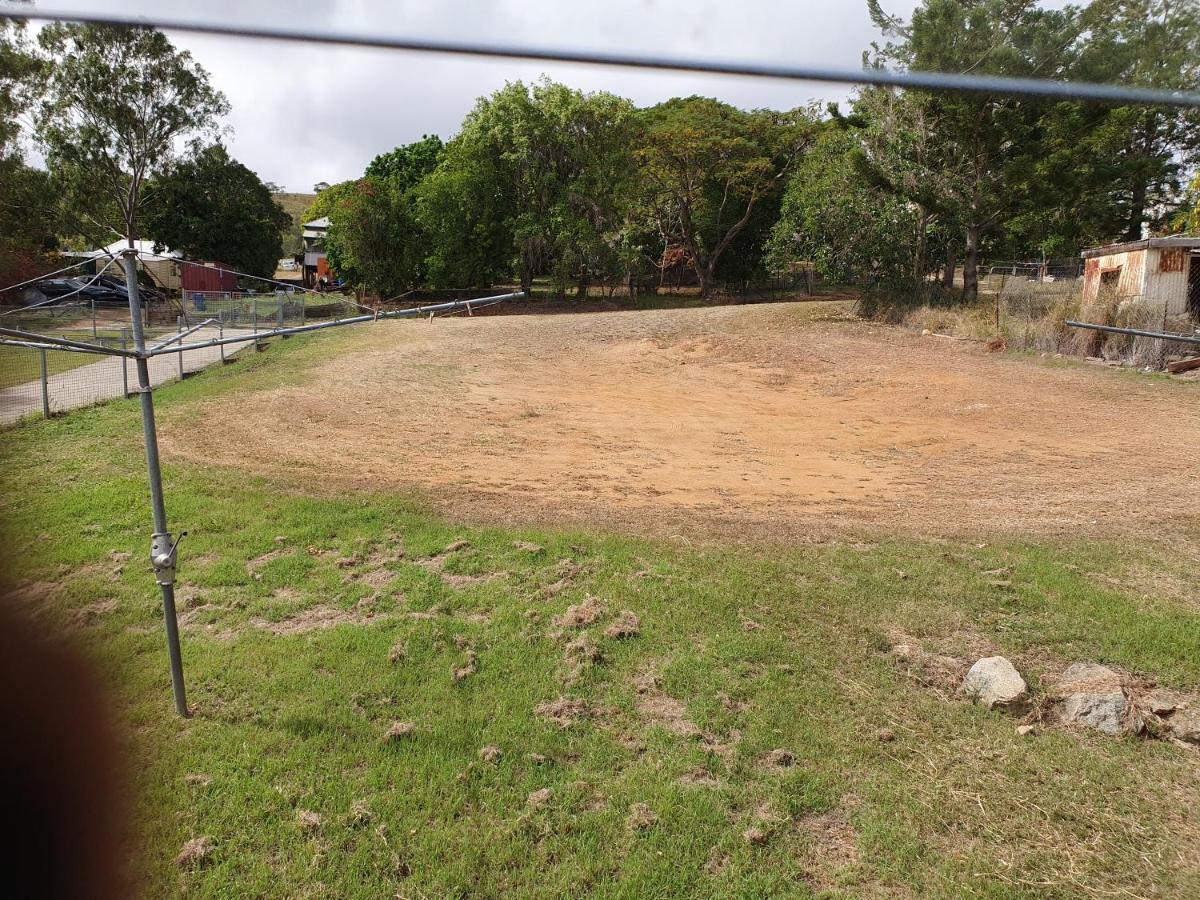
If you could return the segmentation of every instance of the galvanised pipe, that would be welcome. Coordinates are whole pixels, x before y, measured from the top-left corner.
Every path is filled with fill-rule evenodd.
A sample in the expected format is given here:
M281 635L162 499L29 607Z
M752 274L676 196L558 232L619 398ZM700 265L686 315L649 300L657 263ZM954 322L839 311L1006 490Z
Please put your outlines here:
M1186 343L1200 345L1200 335L1184 335L1156 332L1079 322L1067 319L1064 324L1072 327L1111 333L1159 339L1170 342Z
M444 312L482 308L512 299L525 297L524 291L466 301L457 301L405 310L397 310L375 315L364 315L333 321L256 333L244 336L217 339L164 349L153 349L143 355L148 358L167 352L180 352L238 343L257 342L269 337L299 334L329 328L388 319L413 317Z
M127 282L138 383L152 512L154 530L151 541L151 561L161 593L170 670L176 710L181 717L190 717L187 706L174 594L176 544L168 530L164 499L151 384L141 319L141 308L136 269L136 251L132 246L122 253Z

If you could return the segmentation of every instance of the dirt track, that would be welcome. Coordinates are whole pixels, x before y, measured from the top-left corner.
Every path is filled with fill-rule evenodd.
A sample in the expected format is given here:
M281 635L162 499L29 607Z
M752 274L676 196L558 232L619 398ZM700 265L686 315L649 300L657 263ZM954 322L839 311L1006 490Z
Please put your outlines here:
M227 399L215 400L211 416L165 416L164 445L169 456L224 464L319 484L321 489L412 490L431 495L449 512L473 521L598 523L653 532L799 538L846 530L929 534L1024 532L1086 534L1195 524L1200 482L1200 384L1166 383L1089 366L1055 366L1005 354L987 354L981 346L850 322L818 320L833 307L792 304L652 312L461 318L426 323L386 323L358 332L364 351L331 358L300 384L249 394L229 416Z

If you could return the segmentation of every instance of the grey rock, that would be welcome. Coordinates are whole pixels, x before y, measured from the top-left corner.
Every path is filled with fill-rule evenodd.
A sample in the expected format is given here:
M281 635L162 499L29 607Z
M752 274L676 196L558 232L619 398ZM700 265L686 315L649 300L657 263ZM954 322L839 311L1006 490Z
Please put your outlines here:
M1194 707L1177 711L1169 720L1171 732L1175 738L1193 744L1200 744L1200 708Z
M1058 716L1064 724L1077 724L1092 728L1106 734L1113 735L1119 734L1130 725L1130 706L1119 675L1106 667L1091 663L1076 663L1069 667L1063 674L1058 683L1058 693L1062 698L1057 707Z
M1006 657L994 656L978 660L967 673L962 683L961 690L990 709L997 706L1009 708L1017 706L1026 698L1028 690L1026 683L1013 665Z

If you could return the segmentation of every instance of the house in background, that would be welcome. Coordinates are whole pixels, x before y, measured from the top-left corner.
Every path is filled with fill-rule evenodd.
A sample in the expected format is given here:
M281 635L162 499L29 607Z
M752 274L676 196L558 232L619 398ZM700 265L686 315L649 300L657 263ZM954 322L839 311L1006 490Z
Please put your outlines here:
M1200 321L1200 236L1175 236L1146 239L1083 251L1084 269L1082 300L1085 306L1095 303L1102 293L1112 291L1120 301L1149 303L1164 310L1167 315L1186 315Z
M143 240L135 242L137 268L148 276L155 286L162 290L175 291L181 288L181 254L164 248L161 252L154 252L155 241ZM90 262L80 270L84 273L94 275L105 269L105 274L124 280L124 272L120 262L120 255L129 245L123 238L101 249L75 252L63 251L62 256L80 259L86 259ZM114 257L116 261L108 265Z
M303 284L307 287L315 287L321 278L333 278L327 263L325 248L325 240L329 225L329 217L323 217L304 223L302 233L304 250L303 257Z

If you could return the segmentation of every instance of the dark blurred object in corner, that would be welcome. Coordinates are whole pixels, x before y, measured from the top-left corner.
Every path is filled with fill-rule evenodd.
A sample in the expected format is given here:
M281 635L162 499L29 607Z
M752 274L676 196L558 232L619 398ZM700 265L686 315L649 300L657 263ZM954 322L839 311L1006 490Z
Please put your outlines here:
M114 898L130 896L126 879L125 805L114 730L109 710L94 671L67 645L48 642L22 615L10 596L0 596L0 834L1 895L25 898Z

